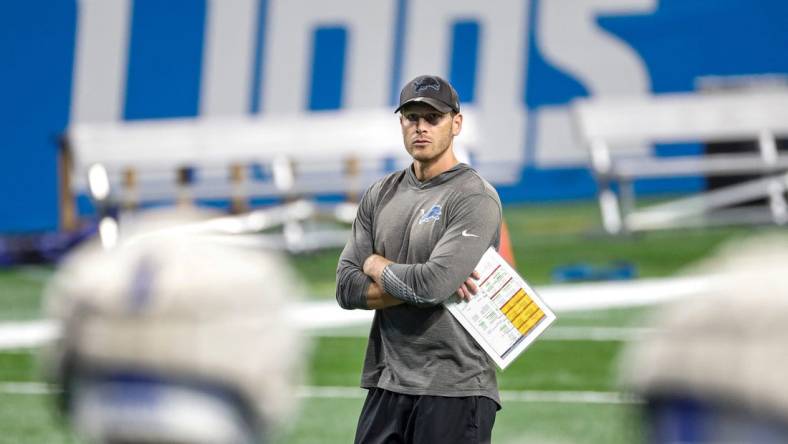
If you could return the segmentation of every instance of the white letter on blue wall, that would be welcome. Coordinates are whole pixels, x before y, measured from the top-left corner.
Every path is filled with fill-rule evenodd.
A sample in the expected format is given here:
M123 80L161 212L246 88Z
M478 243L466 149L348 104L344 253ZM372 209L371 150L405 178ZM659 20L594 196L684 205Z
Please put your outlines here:
M537 44L545 59L555 67L576 79L593 95L639 95L648 94L650 90L650 79L643 61L631 47L598 27L596 23L597 16L603 14L644 14L654 11L656 0L548 0L539 2L540 9L537 33ZM537 117L536 161L539 166L576 165L587 161L588 155L584 147L578 145L573 136L571 119L567 106L540 107Z
M130 4L128 0L80 0L77 5L78 9L77 32L70 118L70 123L118 121L122 119L125 100L126 80L130 17Z
M208 116L227 115L242 115L248 112L250 107L255 44L255 40L259 0L208 0L203 62L201 82L200 107L200 114Z

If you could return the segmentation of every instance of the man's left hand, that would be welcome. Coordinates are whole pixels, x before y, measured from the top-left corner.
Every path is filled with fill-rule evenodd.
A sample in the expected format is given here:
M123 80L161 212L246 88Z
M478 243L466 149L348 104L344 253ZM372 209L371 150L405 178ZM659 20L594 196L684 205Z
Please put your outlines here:
M459 296L461 300L470 301L474 295L478 292L478 286L475 281L481 278L478 272L474 270L468 278L462 283L460 287L457 291L457 295Z
M382 287L382 274L385 267L393 262L380 255L372 254L363 262L363 272Z

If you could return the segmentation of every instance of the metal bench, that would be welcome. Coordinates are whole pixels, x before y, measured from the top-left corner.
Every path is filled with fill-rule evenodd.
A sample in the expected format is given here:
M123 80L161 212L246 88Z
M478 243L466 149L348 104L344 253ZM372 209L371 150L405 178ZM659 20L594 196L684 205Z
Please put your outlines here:
M91 184L91 174L108 183L100 188L107 194L101 200L123 208L132 208L150 202L166 202L201 199L229 199L236 213L247 210L249 200L255 198L299 196L334 193L347 195L354 201L368 185L387 172L409 165L410 159L402 145L402 138L396 116L390 109L374 110L325 112L288 116L163 119L77 125L69 128L64 136L60 157L61 182L60 187L61 227L67 230L76 226L75 196L86 194L97 200ZM475 118L467 118L457 144L472 153L476 146Z
M686 226L773 222L782 225L788 223L788 210L784 193L788 187L788 154L777 149L776 138L788 135L788 91L754 92L733 92L709 94L681 93L632 98L596 98L575 100L572 108L578 134L589 151L592 169L598 183L598 198L605 230L610 234ZM759 175L759 178L659 204L642 207L637 207L633 183L637 179L691 176L734 176L743 174ZM674 144L685 142L719 142L757 140L758 152L746 153L659 157L652 155L646 147L656 143ZM731 205L765 197L768 202L767 208L726 208Z

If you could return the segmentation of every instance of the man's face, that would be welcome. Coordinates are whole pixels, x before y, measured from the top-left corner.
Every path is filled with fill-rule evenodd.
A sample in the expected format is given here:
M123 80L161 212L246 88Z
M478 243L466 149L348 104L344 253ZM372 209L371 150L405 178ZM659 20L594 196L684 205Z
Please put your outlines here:
M463 117L459 114L453 116L449 113L442 113L429 105L422 103L415 103L404 106L401 111L400 120L405 148L414 160L421 162L431 162L441 157L451 145L454 136L459 134Z

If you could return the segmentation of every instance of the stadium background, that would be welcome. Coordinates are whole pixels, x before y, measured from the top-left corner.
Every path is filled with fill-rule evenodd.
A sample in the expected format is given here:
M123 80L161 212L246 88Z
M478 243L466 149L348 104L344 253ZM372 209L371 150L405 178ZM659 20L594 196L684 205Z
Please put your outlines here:
M474 160L494 166L507 165L496 184L504 201L519 270L538 288L552 283L556 268L582 262L603 267L623 259L634 265L641 278L669 277L713 251L721 242L753 233L750 227L666 231L619 238L591 235L600 231L593 178L586 167L586 151L574 140L568 106L575 97L637 95L700 90L709 77L757 79L788 77L788 34L784 26L788 5L778 0L545 0L492 2L391 0L383 2L283 0L111 0L54 1L0 2L0 132L0 233L14 235L58 228L57 139L70 124L193 116L264 115L384 107L393 104L401 84L418 72L436 72L453 81L466 105L502 125ZM641 334L648 307L562 313L557 324L500 378L506 404L497 421L494 442L632 443L640 438L639 413L617 384L617 357L625 342ZM349 442L362 399L356 384L365 341L363 328L324 332L315 336L306 390L300 393L304 409L283 442ZM51 411L50 387L43 383L35 347L0 350L0 442L73 442ZM52 270L49 266L0 269L0 321L4 324L40 320L40 293ZM292 259L314 299L331 300L337 249ZM638 190L645 193L694 191L705 186L703 178L639 182ZM80 210L91 213L89 200L83 195ZM700 145L685 145L683 152L701 152ZM658 145L648 148L656 156L666 154Z
M58 222L56 139L71 123L218 115L304 113L311 111L391 106L402 83L419 72L435 72L454 82L464 102L477 108L483 118L499 124L485 135L485 146L475 159L482 168L488 163L501 177L496 181L505 203L593 197L595 186L586 166L586 153L573 137L568 105L574 97L653 94L700 89L700 79L714 76L786 75L788 60L781 55L788 42L783 21L788 5L778 0L716 0L686 2L681 0L503 1L494 2L389 0L385 1L183 0L43 1L5 1L0 6L0 56L4 62L0 75L0 129L3 160L0 164L0 232L25 232L56 229ZM680 191L701 188L704 181L692 178L641 183L638 191ZM82 211L91 211L83 199Z

